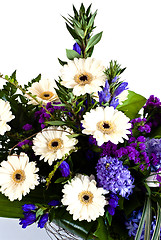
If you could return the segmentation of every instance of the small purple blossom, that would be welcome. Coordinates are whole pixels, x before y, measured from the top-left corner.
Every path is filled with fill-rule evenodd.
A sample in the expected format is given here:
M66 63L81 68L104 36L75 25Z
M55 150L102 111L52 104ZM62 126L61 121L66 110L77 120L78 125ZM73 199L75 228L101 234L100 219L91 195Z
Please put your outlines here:
M108 212L111 213L109 214L113 216L115 213L115 209L118 205L118 201L119 199L117 195L112 193L111 195L110 193L110 198L108 202L108 208L107 206Z
M105 86L102 91L100 91L98 92L99 100L100 105L102 105L102 103L108 103L110 99L111 96L110 91L110 86L108 82L108 80L106 80Z
M57 200L53 200L49 202L48 205L52 206L56 206L60 204L61 203Z
M107 190L113 192L111 193L117 194L117 193L123 197L129 198L127 197L132 193L132 189L134 186L133 184L134 180L130 173L130 171L126 168L123 165L122 161L120 161L116 158L108 157L104 157L99 159L96 167L97 173L97 179L99 186L100 186Z
M27 139L28 140L25 140L21 142L20 141L17 145L18 147L22 147L23 145L27 145L32 146L32 141Z
M23 215L24 213L24 218L22 218L20 219L20 223L18 224L22 225L22 228L26 228L28 226L32 224L36 221L36 213L31 211L29 212L24 212Z
M81 54L81 49L79 45L77 44L79 43L75 43L73 46L73 50L76 51L80 56Z
M39 223L38 221L38 226L39 228L43 228L48 220L49 215L50 214L47 213L43 214L40 218Z
M63 161L59 167L62 175L64 177L68 177L70 174L70 169L69 164L65 161Z
M114 107L114 110L119 104L119 99L118 99L114 97L113 97L110 103L111 104L109 105Z
M25 204L22 206L22 210L25 212L28 212L36 209L37 207L33 204Z
M32 129L32 125L30 124L25 124L22 128L26 131L28 131Z
M116 89L113 95L115 97L122 93L123 91L128 89L127 85L128 87L128 83L126 82L122 82Z

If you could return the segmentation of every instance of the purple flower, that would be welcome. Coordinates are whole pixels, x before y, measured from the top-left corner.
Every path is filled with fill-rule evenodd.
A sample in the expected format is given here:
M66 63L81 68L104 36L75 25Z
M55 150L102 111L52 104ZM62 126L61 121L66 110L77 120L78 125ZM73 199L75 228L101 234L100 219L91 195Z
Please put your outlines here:
M20 222L19 224L22 225L22 228L26 228L29 224L30 225L36 221L36 213L31 211L32 212L24 212L23 215L24 213L24 218L22 219L21 217Z
M134 186L133 184L134 180L130 173L130 171L126 168L123 165L122 161L120 161L116 158L108 157L104 157L99 159L96 167L97 173L97 180L100 187L102 187L107 190L112 192L113 193L117 194L117 193L123 197L127 197L126 198L132 193L132 189Z
M57 200L53 200L49 202L48 205L52 206L56 206L60 204L61 203Z
M40 218L40 219L38 223L38 227L43 228L47 221L48 221L48 217L50 217L48 215L50 214L47 213L43 214Z
M18 143L17 146L22 147L23 145L27 145L31 146L32 145L32 141L30 140L25 140L23 141Z
M113 106L115 109L119 104L119 99L118 99L114 97L113 97L110 103L110 106Z
M115 97L122 93L123 91L129 89L127 88L128 84L127 82L122 82L116 89L113 96Z
M22 128L26 131L28 131L32 129L32 125L30 124L25 124Z
M115 213L115 209L118 205L118 201L119 199L117 195L112 193L111 195L110 193L110 198L108 202L109 204L107 208L108 208L108 212L111 213L109 214L113 216Z
M70 169L69 164L65 161L63 161L59 167L62 175L64 177L68 177L70 174Z
M110 99L111 96L110 91L110 87L107 79L105 85L105 86L102 91L100 91L98 92L99 100L100 105L102 105L102 103L108 103Z
M73 50L76 51L80 56L81 54L81 49L79 45L77 44L79 43L75 43L73 46Z
M25 204L22 206L22 210L25 212L28 212L36 209L37 207L33 204Z

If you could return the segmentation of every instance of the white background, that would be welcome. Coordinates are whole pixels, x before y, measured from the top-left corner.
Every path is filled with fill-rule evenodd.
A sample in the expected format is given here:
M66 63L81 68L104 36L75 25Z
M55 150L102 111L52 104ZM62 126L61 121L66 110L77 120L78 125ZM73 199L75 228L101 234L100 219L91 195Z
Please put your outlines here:
M65 22L61 15L67 17L68 13L73 15L72 8L73 2L77 9L82 1L60 0L56 1L52 0L0 0L0 72L9 75L17 68L17 79L22 84L29 81L40 73L47 78L57 79L59 74L60 66L57 60L58 56L62 60L66 60L65 51L66 48L71 49L74 41L65 28ZM92 1L92 11L99 10L95 22L96 27L95 34L103 30L103 36L101 41L95 48L93 57L102 60L107 67L110 60L117 60L123 67L127 67L122 79L129 82L129 88L134 91L143 95L148 98L151 93L161 98L161 83L160 68L161 62L160 58L161 54L161 39L160 26L161 28L160 0L105 0L93 1L85 0L83 4L87 7ZM19 225L17 220L12 220L0 218L0 240L38 240L48 240L49 238L44 230L37 229L36 225L30 226L24 231Z

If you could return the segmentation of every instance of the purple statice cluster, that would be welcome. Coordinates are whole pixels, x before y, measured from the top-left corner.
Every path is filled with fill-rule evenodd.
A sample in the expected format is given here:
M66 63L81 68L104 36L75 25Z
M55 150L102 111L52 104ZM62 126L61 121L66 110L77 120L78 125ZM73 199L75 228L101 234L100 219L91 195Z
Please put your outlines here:
M32 129L32 125L30 124L25 124L22 128L24 129L22 130L28 131Z
M25 217L20 219L20 223L18 224L22 225L22 228L25 228L30 225L37 221L38 221L38 226L39 228L43 228L48 220L49 216L48 212L47 211L42 214L41 216L37 217L37 213L36 215L37 210L39 210L39 209L36 205L32 204L24 204L22 207L23 212L24 216ZM55 200L53 200L47 204L50 206L55 206L59 205L59 201Z
M118 205L119 198L116 194L112 193L109 195L108 206L107 207L109 214L113 216L115 214L115 210Z
M146 139L145 146L146 146L145 150L150 159L151 169L152 171L156 171L160 169L161 169L161 139L154 139L156 138L148 139L150 138Z
M136 164L138 164L141 170L144 170L145 167L150 167L150 159L145 149L146 149L146 144L145 146L146 138L144 136L140 136L137 138L133 137L130 137L128 142L128 146L124 147L122 147L116 151L117 153L117 157L121 158L126 156L129 160L131 160Z
M132 192L132 190L134 186L133 184L134 180L130 173L130 171L124 166L123 165L122 161L119 161L118 158L114 158L105 156L105 157L99 159L97 165L96 164L97 177L97 181L99 186L102 187L108 191L109 191L112 193L121 195L123 197L128 198L128 197Z
M41 125L41 127L42 129L46 127L46 125L44 123L45 121L50 119L51 115L50 117L50 114L46 112L45 108L42 107L39 111L35 112L35 116L38 120L38 121ZM51 114L55 112L53 111L60 110L64 110L64 107L60 106L59 107L60 102L56 102L52 103L54 104L53 106L51 102L49 102L49 104L48 102L46 106L45 106L49 113L50 111Z
M99 100L100 105L103 106L103 104L109 103L109 106L113 106L115 109L119 104L119 99L117 98L123 91L129 89L127 88L128 84L127 82L123 82L119 84L116 88L112 94L111 91L110 85L108 81L109 80L106 80L105 85L105 86L102 91L100 91L98 92ZM117 76L112 80L112 84L113 84L117 81L118 77Z
M140 211L133 211L130 218L125 222L126 228L128 231L129 238L130 237L135 237L136 235L139 224L142 214L142 210L138 210ZM153 221L151 222L150 239L151 239L155 228L156 222L156 218L157 217L153 216ZM144 236L145 226L143 228L142 234L141 232L140 240L144 240ZM161 236L160 234L160 238L161 240Z
M145 118L135 118L137 119L133 119L130 121L132 125L132 129L137 130L141 133L144 134L149 133L151 132L151 128L149 124L147 123L147 119Z
M161 103L160 99L156 97L153 95L151 95L147 101L144 107L144 110L145 114L149 114L151 116L148 121L148 122L150 126L150 127L154 127L154 128L160 125L161 123Z
M32 144L33 144L31 140L27 139L23 141L18 143L17 146L20 147L28 145L26 146L32 146Z
M100 157L107 156L116 157L117 155L116 156L117 151L116 153L117 147L118 146L110 141L109 141L105 143L100 146L101 150L102 148L102 154L101 152Z

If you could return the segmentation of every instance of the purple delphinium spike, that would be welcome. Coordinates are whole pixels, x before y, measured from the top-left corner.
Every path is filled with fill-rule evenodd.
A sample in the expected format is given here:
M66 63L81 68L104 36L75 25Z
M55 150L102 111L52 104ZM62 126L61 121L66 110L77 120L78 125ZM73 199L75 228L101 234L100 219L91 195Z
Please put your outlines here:
M62 175L64 177L68 177L70 174L70 169L69 164L65 161L63 161L59 167Z
M103 90L98 92L99 100L100 105L102 105L102 103L106 103L109 102L111 96L110 91L110 87L108 81L109 80L106 80L105 87L104 86Z
M126 82L122 82L116 89L113 95L115 97L122 93L123 91L128 89L127 85L128 87L128 83Z

